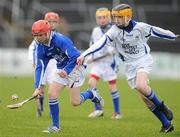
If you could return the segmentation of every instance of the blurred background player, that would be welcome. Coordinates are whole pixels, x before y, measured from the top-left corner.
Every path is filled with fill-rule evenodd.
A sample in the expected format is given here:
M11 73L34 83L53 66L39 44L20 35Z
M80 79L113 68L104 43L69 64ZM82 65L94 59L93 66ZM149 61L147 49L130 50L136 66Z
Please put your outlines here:
M47 84L50 84L52 82L52 78L51 77L52 73L55 73L56 67L56 60L52 59L51 59L48 64L44 75L45 75L43 79L42 85L41 87L44 94L45 87L43 87ZM44 19L48 21L50 25L52 31L56 32L58 29L60 22L60 17L57 13L53 12L47 12L44 17ZM32 61L33 67L34 69L35 67L35 51L37 47L35 47L39 44L38 43L37 41L33 40L29 47L28 53L29 59L30 60ZM37 108L36 109L36 116L38 117L42 116L44 100L44 95L42 94L39 98L38 100L37 98L36 104Z
M132 9L130 5L124 4L119 4L112 9L113 20L115 23L103 37L99 41L94 44L79 57L77 61L82 62L84 58L88 55L93 53L96 51L100 50L105 46L115 46L111 44L113 40L116 44L116 49L121 55L122 59L126 64L125 72L129 86L132 88L137 90L140 96L144 102L150 110L160 121L162 125L160 132L166 133L174 130L173 124L171 122L173 119L173 112L165 105L163 101L159 100L153 89L149 85L149 74L152 69L153 59L150 53L150 48L147 43L148 39L152 36L164 39L175 40L178 36L173 33L173 32L154 26L141 22L137 22L132 19Z
M88 84L90 88L96 88L97 86L97 81L100 79L108 83L109 90L112 97L113 104L114 108L114 112L112 116L112 119L117 119L121 118L119 102L119 95L116 84L117 78L117 72L116 72L119 66L118 66L116 61L115 58L115 54L113 54L114 50L112 47L106 47L101 50L101 51L94 54L87 59L89 59L88 61L89 63L93 62L93 65L90 72L90 76ZM103 8L98 8L96 11L96 22L98 26L93 29L90 42L90 46L101 38L111 27L112 26L111 21L111 14L108 8L102 7ZM100 105L95 103L95 110L87 116L90 117L98 117L103 116L103 112L104 113L101 106ZM105 56L107 57L102 58L100 57Z
M48 21L44 20L39 20L34 22L32 26L32 33L34 38L38 43L35 53L37 55L35 58L36 62L35 67L36 65L35 72L35 90L33 96L41 95L43 91L41 89L43 77L47 67L48 62L53 58L57 60L56 69L56 73L52 73L51 77L53 82L49 84L48 95L49 106L52 120L52 125L47 128L49 129L42 131L48 133L54 132L56 133L60 131L59 116L59 108L58 97L59 93L63 91L63 89L67 86L69 87L71 104L74 106L78 106L90 98L92 102L103 103L103 99L99 95L96 89L89 89L85 92L80 92L80 87L83 83L85 79L85 68L83 65L77 66L76 63L77 57L79 57L80 53L69 38L64 35L60 34L61 33L51 31Z

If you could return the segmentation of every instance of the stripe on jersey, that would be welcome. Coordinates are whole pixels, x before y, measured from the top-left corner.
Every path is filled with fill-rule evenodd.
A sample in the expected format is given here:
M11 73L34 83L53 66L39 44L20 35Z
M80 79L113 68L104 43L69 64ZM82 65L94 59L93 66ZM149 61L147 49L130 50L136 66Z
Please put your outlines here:
M40 86L41 86L44 73L44 65L42 60L40 60L42 67L40 78L39 85L38 83L38 88L40 88Z
M98 51L104 47L107 42L107 35L106 38L102 45L100 47L93 51L88 53L88 54L85 55L85 57Z
M174 39L177 37L174 37L162 34L155 32L152 28L152 33L157 36L161 38Z

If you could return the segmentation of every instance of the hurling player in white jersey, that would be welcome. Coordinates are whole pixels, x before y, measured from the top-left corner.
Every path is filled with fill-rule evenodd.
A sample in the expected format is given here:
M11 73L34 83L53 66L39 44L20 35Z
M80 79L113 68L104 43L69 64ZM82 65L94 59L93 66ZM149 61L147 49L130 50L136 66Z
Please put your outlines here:
M46 72L45 72L42 84L42 87L41 87L44 93L45 87L43 87L47 84L53 83L52 82L52 74L55 73L56 69L56 60L52 59L51 59L48 64L47 67ZM60 17L57 13L53 12L47 12L44 17L44 19L48 21L50 23L51 29L52 31L56 32L59 26L60 21ZM38 45L37 41L33 40L29 47L28 52L28 57L30 61L32 61L33 68L35 68L35 51L37 47L36 46ZM39 99L39 100L36 101L36 107L37 105L36 112L36 116L38 117L42 116L44 100L44 95L41 95Z
M173 114L171 110L158 98L154 91L149 85L149 74L152 69L153 59L150 53L150 48L147 43L148 40L151 36L169 40L175 40L178 35L175 35L173 32L154 26L141 22L137 22L132 19L132 9L130 5L124 4L119 4L112 9L113 22L114 20L115 24L108 31L99 41L95 43L87 50L76 60L79 62L83 62L84 58L88 55L93 53L99 50L105 46L115 46L111 44L113 41L116 45L115 49L121 54L121 59L125 62L126 66L125 72L127 79L128 83L130 87L136 89L143 100L149 109L154 115L156 117L160 120L162 126L160 131L164 133L170 132L174 130L172 123L173 118Z
M117 119L121 118L121 116L119 106L119 95L116 84L117 75L116 68L118 67L115 59L115 55L113 54L113 50L115 50L111 47L104 47L103 49L96 53L90 56L88 61L93 63L93 65L90 72L90 76L88 84L90 88L96 88L97 86L97 81L100 79L108 83L109 90L111 94L114 108L114 112L112 116L112 119ZM102 7L104 8L98 8L96 11L96 22L98 26L93 29L91 37L90 46L97 41L110 29L112 25L111 22L111 18L110 11L106 8ZM90 117L98 117L103 116L103 113L102 106L96 103L94 103L95 107L95 110L87 116ZM101 57L107 55L106 57L102 58ZM99 58L100 56L100 59L97 58Z

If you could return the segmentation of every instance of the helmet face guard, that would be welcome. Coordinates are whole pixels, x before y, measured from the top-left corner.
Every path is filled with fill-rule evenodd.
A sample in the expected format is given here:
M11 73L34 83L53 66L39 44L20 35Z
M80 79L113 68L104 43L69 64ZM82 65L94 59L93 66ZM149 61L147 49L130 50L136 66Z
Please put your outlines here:
M113 20L117 26L122 27L124 27L128 25L130 20L132 17L132 9L129 5L125 4L120 4L113 8L111 13L112 13Z

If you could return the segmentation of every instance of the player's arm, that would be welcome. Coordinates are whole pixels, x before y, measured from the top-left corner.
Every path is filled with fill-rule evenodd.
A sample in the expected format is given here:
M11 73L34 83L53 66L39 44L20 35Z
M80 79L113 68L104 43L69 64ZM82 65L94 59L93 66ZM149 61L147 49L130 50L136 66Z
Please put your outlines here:
M146 24L145 24L143 29L141 30L143 30L147 33L146 37L151 36L161 38L163 39L174 40L176 39L178 35L176 35L172 32L170 30L166 30L159 27L153 26Z
M108 56L111 56L115 54L115 49L113 47L109 46L105 49L107 50L103 50L106 51L100 54L98 52L95 54L93 54L93 56L88 57L87 62L89 64L93 62L97 61L104 58ZM103 48L105 48L104 46Z
M42 48L42 46L38 46L37 51L36 49L36 54L37 56L35 58L35 66L36 64L35 71L35 80L34 85L36 89L41 87L42 81L46 67L49 60L45 59L44 54Z
M77 58L77 63L82 64L86 56L91 55L101 50L102 50L102 48L108 45L111 40L109 37L110 36L104 35L101 39L96 42L83 53Z
M82 52L81 56L78 57L77 62L77 63L82 64L86 56L90 55L99 51L102 50L103 47L108 46L112 46L113 48L112 42L113 44L113 41L117 34L116 33L116 28L117 27L113 26L103 35L103 37L101 38L90 47L83 53Z
M76 65L76 60L80 55L80 53L74 45L72 41L67 37L62 37L60 42L59 43L59 48L61 48L64 53L68 56L69 60L65 67L63 69L67 74L68 75L70 74L75 67Z
M37 46L36 52L35 50L37 56L35 56L35 67L36 65L35 70L35 79L34 84L35 90L33 94L33 96L35 96L39 95L43 93L42 86L42 81L44 74L45 70L49 60L44 58L44 54L42 48L42 46Z

